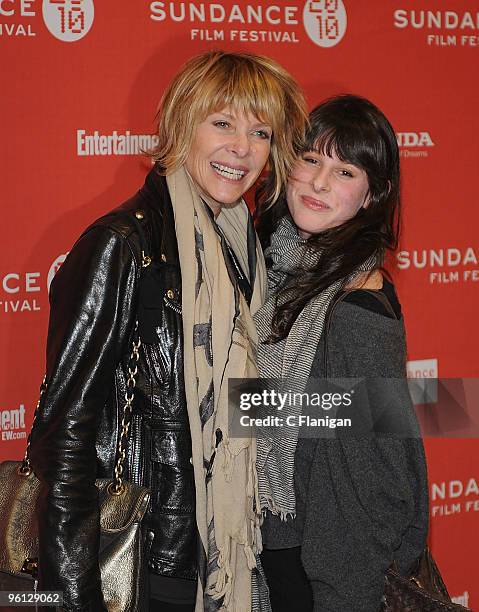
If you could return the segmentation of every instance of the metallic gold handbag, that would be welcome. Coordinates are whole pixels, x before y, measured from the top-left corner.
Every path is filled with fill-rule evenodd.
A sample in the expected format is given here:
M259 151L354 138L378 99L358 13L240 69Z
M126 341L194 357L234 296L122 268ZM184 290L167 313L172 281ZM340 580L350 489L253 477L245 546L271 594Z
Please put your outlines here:
M386 573L386 582L383 606L380 612L467 612L468 609L458 604L451 602L448 592L438 568L428 548L426 547L407 577L400 575L395 568L390 568Z
M146 565L142 549L141 521L147 509L150 495L148 489L128 482L122 479L137 371L137 364L141 342L139 338L133 345L128 370L127 390L125 394L125 404L117 450L117 461L113 480L102 479L95 481L99 491L100 515L100 547L99 558L103 596L109 612L140 612L147 609ZM23 462L7 461L0 464L0 591L36 591L38 562L38 540L35 508L41 484L34 474L29 458L30 434ZM35 412L32 429L40 406L42 396L47 387L44 380Z

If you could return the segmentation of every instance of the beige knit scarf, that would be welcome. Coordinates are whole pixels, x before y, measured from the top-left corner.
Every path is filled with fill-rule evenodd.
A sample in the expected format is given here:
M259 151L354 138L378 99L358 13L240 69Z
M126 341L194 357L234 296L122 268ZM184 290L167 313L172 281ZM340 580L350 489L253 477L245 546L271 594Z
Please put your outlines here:
M182 307L184 346L184 374L188 414L191 432L196 494L196 516L205 562L200 572L195 612L251 612L251 573L256 564L255 555L261 547L259 524L260 520L256 470L256 444L253 438L228 438L228 378L257 377L256 359L257 333L245 298L231 283L221 247L221 241L196 187L182 167L166 179L173 207L182 279ZM245 247L249 212L242 200L235 206L223 208L220 214L222 231L246 272L248 268ZM257 267L251 309L253 313L263 304L266 288L266 278L263 255L257 241ZM206 469L214 456L212 471Z

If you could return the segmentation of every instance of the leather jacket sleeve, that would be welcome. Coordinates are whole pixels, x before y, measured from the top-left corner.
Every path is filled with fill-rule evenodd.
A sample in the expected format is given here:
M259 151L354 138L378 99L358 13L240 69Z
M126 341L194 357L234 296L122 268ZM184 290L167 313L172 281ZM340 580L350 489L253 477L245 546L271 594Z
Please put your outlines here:
M98 496L95 484L97 465L95 438L103 406L112 390L115 368L122 356L127 352L135 318L134 299L138 268L128 238L108 227L97 225L87 230L77 242L52 282L50 298L51 308L47 348L47 388L32 436L31 457L34 470L42 485L37 511L39 539L39 580L41 589L64 591L64 609L85 612L106 610L102 595L98 557L100 532Z

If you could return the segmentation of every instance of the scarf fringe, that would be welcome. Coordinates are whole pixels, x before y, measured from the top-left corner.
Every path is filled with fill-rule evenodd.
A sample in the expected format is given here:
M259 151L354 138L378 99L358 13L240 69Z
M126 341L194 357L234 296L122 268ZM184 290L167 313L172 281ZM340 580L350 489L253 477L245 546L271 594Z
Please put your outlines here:
M289 517L293 519L297 516L295 511L286 510L279 506L272 495L262 494L261 497L261 506L263 517L269 510L274 516L279 516L282 521L286 521Z
M232 590L232 582L233 574L230 563L231 551L231 538L227 537L223 547L219 550L219 554L217 563L219 568L215 585L213 589L211 595L214 600L217 600L224 597L223 605L228 606Z

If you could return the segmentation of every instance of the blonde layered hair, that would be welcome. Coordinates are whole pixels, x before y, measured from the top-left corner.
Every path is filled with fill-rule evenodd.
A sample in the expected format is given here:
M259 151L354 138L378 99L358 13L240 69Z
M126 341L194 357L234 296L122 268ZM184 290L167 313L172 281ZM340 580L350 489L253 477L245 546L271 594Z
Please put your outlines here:
M188 156L196 127L210 114L228 107L235 111L246 115L250 114L262 122L270 125L272 129L271 149L268 163L270 174L267 181L271 186L267 199L270 205L277 200L285 184L297 152L301 149L307 118L306 104L300 87L287 71L275 61L267 57L243 53L228 53L220 51L213 51L196 56L189 60L167 88L161 101L158 113L158 144L150 153L162 170L162 174L169 174L184 164Z

